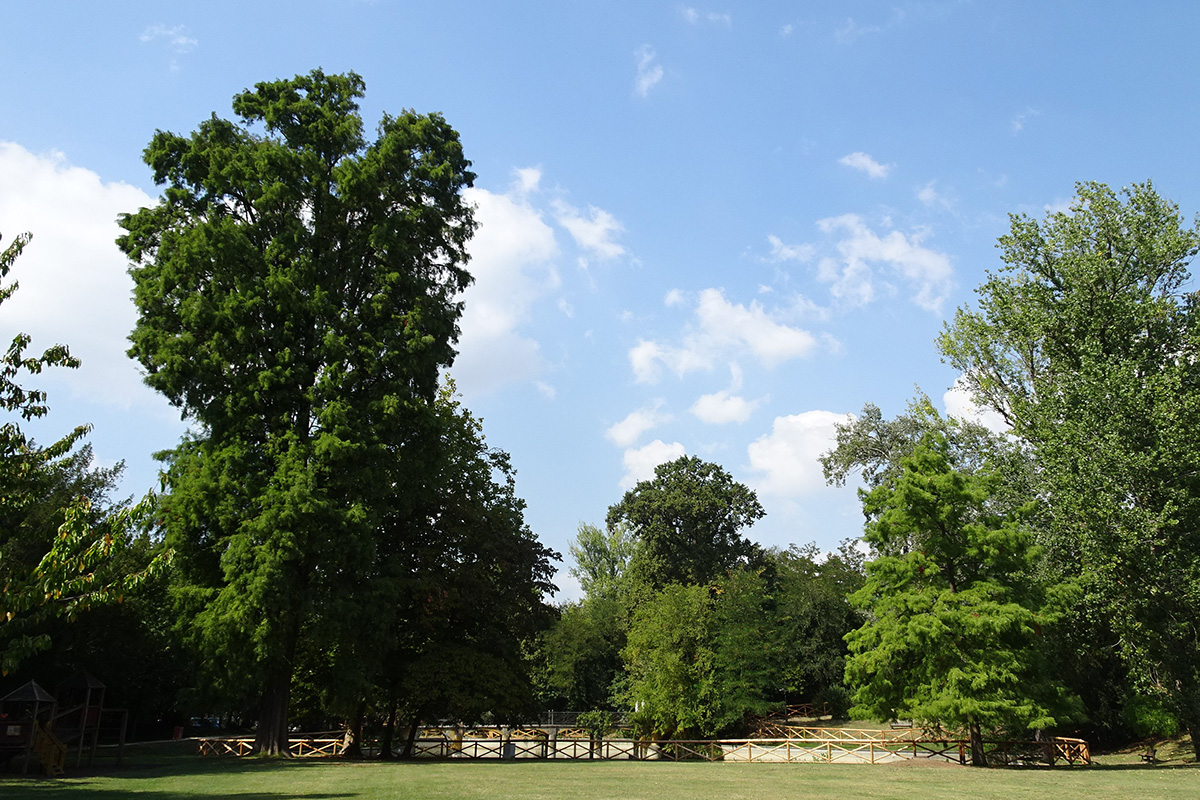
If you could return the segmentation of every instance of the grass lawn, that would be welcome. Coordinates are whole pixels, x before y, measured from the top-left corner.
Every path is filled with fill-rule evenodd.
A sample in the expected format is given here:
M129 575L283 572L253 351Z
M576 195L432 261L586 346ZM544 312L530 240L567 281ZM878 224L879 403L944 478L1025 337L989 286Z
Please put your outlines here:
M880 765L764 764L616 762L444 762L364 763L318 760L203 759L193 755L151 753L133 747L125 766L55 779L0 776L0 796L6 800L84 800L220 798L239 800L274 800L284 798L324 798L484 800L561 800L565 798L612 798L616 800L688 800L692 798L747 800L789 797L854 799L865 798L973 798L1052 797L1056 800L1115 798L1195 799L1200 796L1200 766L1176 764L1143 767L1134 756L1114 756L1093 767L1042 769L981 769L923 762Z

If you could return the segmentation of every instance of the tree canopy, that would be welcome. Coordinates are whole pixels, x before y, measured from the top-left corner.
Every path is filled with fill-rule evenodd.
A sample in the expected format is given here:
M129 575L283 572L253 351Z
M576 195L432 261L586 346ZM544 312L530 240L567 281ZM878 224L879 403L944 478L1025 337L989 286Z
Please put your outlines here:
M611 529L625 522L642 545L637 554L637 565L650 585L660 587L671 583L696 584L713 581L738 565L748 563L760 550L740 532L766 514L754 492L735 480L720 466L695 457L684 456L658 466L653 479L640 482L608 510L607 523Z
M93 605L118 599L136 587L147 574L147 565L122 565L118 557L128 545L132 528L150 501L133 508L108 508L104 496L112 473L90 470L91 449L74 449L88 432L88 425L80 426L50 445L40 446L23 432L18 419L6 419L0 427L0 674L7 674L32 654L51 646L46 624L54 618L71 618ZM38 355L27 354L32 339L24 333L16 335L0 359L0 410L27 421L50 413L45 391L24 387L18 381L23 374L36 375L51 367L75 368L80 364L65 345L54 345ZM30 237L24 234L0 251L0 281L5 280ZM0 286L0 305L18 289L16 281ZM166 557L162 556L150 566L157 568Z
M929 725L969 729L973 764L987 764L982 746L982 730L1048 728L1072 710L1061 689L1048 680L1039 643L1043 627L1057 618L1056 606L1070 595L1066 589L1044 594L1034 575L1037 554L1020 514L997 513L989 502L995 474L959 472L951 467L946 438L930 433L900 463L901 474L889 485L882 485L863 496L872 517L863 536L881 555L866 564L866 584L853 595L853 601L869 613L866 624L846 636L852 655L847 664L847 681L853 686L858 711L883 720L902 718Z
M1013 215L1010 233L999 240L1003 266L979 288L977 308L960 308L940 339L941 352L963 375L977 402L1004 415L1037 462L1037 489L1050 514L1044 533L1052 564L1063 575L1080 577L1092 625L1103 624L1125 660L1133 686L1144 696L1164 698L1192 731L1194 747L1200 755L1200 634L1194 622L1200 614L1200 459L1194 433L1200 426L1200 319L1187 266L1200 248L1200 224L1185 225L1177 207L1145 183L1116 192L1099 183L1080 184L1069 211L1052 213L1043 221Z
M456 134L438 114L383 115L374 140L365 139L357 102L365 90L361 77L317 71L291 79L261 83L233 98L236 122L212 116L187 137L159 130L144 153L163 194L161 203L121 217L120 247L130 258L139 317L129 353L146 368L146 381L179 408L196 433L169 455L164 516L168 539L178 548L198 635L206 648L221 655L231 687L251 680L261 691L257 749L286 754L288 695L295 660L306 636L329 636L329 647L349 633L350 607L371 600L356 578L370 574L384 518L409 500L403 491L431 426L439 371L452 362L461 306L457 296L470 283L465 246L474 228L472 211L460 193L474 180Z

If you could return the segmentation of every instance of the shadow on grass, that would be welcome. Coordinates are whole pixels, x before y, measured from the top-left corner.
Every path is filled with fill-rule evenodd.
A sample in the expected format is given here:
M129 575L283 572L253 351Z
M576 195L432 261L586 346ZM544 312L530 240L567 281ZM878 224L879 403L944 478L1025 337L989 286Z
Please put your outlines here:
M1094 763L1084 769L1108 772L1126 771L1143 772L1174 771L1183 770L1200 772L1200 765L1193 763L1167 763L1147 764L1139 763L1117 764L1100 764Z
M75 800L113 800L132 796L127 788L106 789L81 786L70 782L38 783L6 787L4 781L0 778L0 787L6 799L36 798L40 800L53 800L60 797ZM220 797L234 800L280 800L298 797L294 792L270 792L253 791L249 792L223 792ZM194 800L201 795L193 791L181 792L157 790L137 790L135 798L149 800ZM325 799L358 797L358 794L338 793L304 793L303 798Z

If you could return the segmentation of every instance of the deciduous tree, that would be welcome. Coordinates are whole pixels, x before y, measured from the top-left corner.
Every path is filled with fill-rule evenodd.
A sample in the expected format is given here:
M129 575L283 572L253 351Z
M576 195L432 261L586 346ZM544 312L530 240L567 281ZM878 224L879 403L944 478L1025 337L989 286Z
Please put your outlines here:
M1069 211L1051 213L1044 221L1013 215L1010 233L1000 239L1002 266L979 288L977 309L961 308L939 342L944 358L961 371L977 402L1001 413L1034 454L1038 472L1037 492L1047 500L1049 553L1060 573L1079 577L1087 591L1087 608L1109 625L1140 694L1168 697L1176 714L1191 728L1195 751L1200 756L1200 523L1200 452L1194 434L1200 427L1200 317L1187 266L1200 248L1200 224L1186 225L1177 208L1146 183L1115 192L1102 184L1080 184Z
M23 387L18 381L22 374L35 375L50 367L76 368L79 363L64 345L55 345L39 355L29 355L30 336L18 333L0 359L0 408L9 416L0 427L0 673L7 674L32 654L51 646L45 623L54 618L70 619L89 606L120 598L146 577L146 565L120 564L117 557L129 543L131 529L148 508L150 500L133 508L109 508L105 503L106 473L90 474L80 460L90 461L90 449L73 450L86 434L89 426L80 426L49 446L40 446L21 430L20 421L42 417L49 412L45 391ZM24 234L0 251L0 281L6 278L30 237ZM0 305L18 289L16 281L0 287ZM151 566L158 568L165 556Z
M641 579L655 589L672 583L697 584L712 582L736 567L747 564L760 556L759 549L741 534L742 530L760 519L765 513L754 492L734 479L720 466L695 457L686 456L657 466L654 479L640 482L608 511L607 522L610 529L624 523L640 542L635 565Z

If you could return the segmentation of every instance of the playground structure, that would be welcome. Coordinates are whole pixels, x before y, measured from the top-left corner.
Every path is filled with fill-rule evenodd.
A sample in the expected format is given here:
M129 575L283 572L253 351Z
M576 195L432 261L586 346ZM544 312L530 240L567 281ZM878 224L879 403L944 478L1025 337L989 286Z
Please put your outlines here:
M23 773L27 773L31 762L36 761L48 775L63 775L73 753L75 768L85 763L91 767L98 749L104 744L116 744L117 762L121 762L124 750L128 713L125 709L104 709L105 685L88 673L80 672L57 685L52 695L33 680L0 699L0 765L5 765L16 757L21 759Z
M654 740L634 738L630 729L616 728L601 738L582 728L556 725L516 726L422 726L414 743L414 758L479 760L484 759L704 761L755 763L843 763L876 764L919 759L965 764L969 762L969 743L964 739L918 729L878 730L774 725L784 736L710 740ZM984 741L990 762L1000 765L1086 765L1092 763L1087 742L1081 739L1057 738L1044 741ZM338 756L343 752L344 739L334 732L291 738L291 754L298 756ZM200 755L246 755L252 751L253 738L200 738ZM368 757L376 752L369 741L362 749Z

